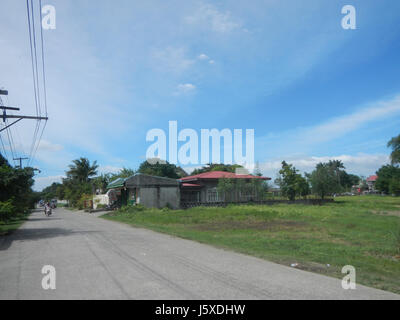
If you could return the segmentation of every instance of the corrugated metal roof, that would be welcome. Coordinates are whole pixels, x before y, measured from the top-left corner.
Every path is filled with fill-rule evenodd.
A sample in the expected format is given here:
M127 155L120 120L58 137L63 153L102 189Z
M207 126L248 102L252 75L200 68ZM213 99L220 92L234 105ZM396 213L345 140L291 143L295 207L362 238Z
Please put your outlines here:
M192 181L202 179L221 179L225 178L232 179L255 179L270 180L270 178L266 177L262 177L246 174L248 175L243 175L230 172L220 171L210 171L212 172L207 172L196 175L181 178L181 181L185 182L188 181Z
M114 180L107 185L107 189L111 189L120 188L124 186L126 179L122 178L116 178L118 179Z
M368 176L367 181L370 182L371 181L372 182L377 180L378 178L378 176L377 175L373 175L369 177Z

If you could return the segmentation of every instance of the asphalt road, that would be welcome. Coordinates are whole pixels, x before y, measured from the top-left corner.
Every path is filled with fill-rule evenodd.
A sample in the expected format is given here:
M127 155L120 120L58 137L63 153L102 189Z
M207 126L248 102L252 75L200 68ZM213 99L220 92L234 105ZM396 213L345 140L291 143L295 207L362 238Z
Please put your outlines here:
M342 289L340 280L287 267L252 257L227 251L190 241L101 219L85 213L75 213L59 208L49 219L41 212L34 212L30 218L20 229L10 236L0 239L0 299L400 299L399 295L357 285L357 290L346 290ZM56 271L56 290L43 290L42 285L42 269L44 265L53 265Z

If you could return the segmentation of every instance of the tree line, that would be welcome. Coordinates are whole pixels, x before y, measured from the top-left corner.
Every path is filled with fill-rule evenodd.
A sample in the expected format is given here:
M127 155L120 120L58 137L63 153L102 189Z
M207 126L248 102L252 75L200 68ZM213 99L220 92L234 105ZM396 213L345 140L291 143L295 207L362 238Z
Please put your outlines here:
M325 163L318 163L315 169L310 173L305 173L303 177L294 166L283 161L281 170L279 171L279 175L275 182L280 188L283 195L287 197L289 200L293 200L297 197L305 197L311 194L318 196L323 199L328 196L351 190L352 186L358 186L362 190L368 189L366 180L361 177L346 172L343 163L338 160L332 160ZM382 193L400 196L400 135L393 138L388 142L387 146L392 149L390 157L391 163L383 166L376 172L378 177L375 184L375 189Z
M66 172L66 176L61 183L54 183L42 191L41 197L46 200L55 198L68 200L70 205L79 207L98 190L104 192L110 182L118 178L127 178L137 173L178 179L188 175L181 167L162 161L143 161L137 170L126 168L121 169L118 173L107 173L98 175L98 165L96 161L92 162L85 158L81 158L73 161ZM293 165L283 161L278 178L274 181L280 188L283 195L291 200L300 197L306 197L311 194L322 198L346 191L350 191L353 185L360 185L360 189L367 189L366 181L362 177L347 173L342 162L338 160L332 160L325 163L319 163L311 173L301 174ZM376 183L376 189L382 193L400 195L400 135L389 141L388 146L393 149L391 156L391 164L385 165L377 171L378 179ZM226 199L237 197L238 193L248 195L255 194L265 194L269 186L262 180L255 180L250 182L240 181L234 181L230 179L221 179L218 185L218 191L224 194ZM209 164L192 172L193 175L212 171L234 172L242 166L237 165L215 164ZM261 175L258 171L255 175Z
M129 168L122 168L118 173L103 173L98 175L98 166L97 161L90 162L87 158L74 159L66 172L66 177L62 179L62 183L54 183L42 191L41 195L44 200L48 201L52 199L60 199L67 200L70 206L75 207L82 208L85 201L91 199L96 192L104 193L109 183L119 178L128 178L138 173L171 178L178 179L188 174L180 167L167 162L155 161L143 161L137 170Z
M32 190L34 173L34 169L29 167L23 168L13 168L4 157L0 153L0 222L6 222L13 218L14 216L27 213L30 209L34 208L35 203L40 199L40 194Z

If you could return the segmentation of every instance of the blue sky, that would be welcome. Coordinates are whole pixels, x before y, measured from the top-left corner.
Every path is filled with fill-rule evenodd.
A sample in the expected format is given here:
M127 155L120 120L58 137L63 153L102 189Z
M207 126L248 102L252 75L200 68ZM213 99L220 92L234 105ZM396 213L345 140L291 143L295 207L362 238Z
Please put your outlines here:
M144 159L149 143L145 141L147 131L154 128L168 129L168 121L177 119L179 129L255 129L255 158L264 174L274 178L282 160L290 161L302 171L310 171L317 162L335 158L343 161L350 172L369 176L388 160L387 140L400 133L400 2L393 0L312 1L278 0L252 1L99 1L42 1L53 6L57 13L57 29L44 31L45 43L49 121L32 165L43 170L36 178L35 189L40 189L54 181L59 181L71 160L82 156L98 161L102 172L115 171L122 167L136 168ZM25 1L3 0L0 6L0 86L9 89L9 104L21 107L24 113L34 113L34 106ZM13 132L18 156L28 152L35 124L25 121L15 126ZM341 25L342 7L349 4L357 9L357 30L344 30Z

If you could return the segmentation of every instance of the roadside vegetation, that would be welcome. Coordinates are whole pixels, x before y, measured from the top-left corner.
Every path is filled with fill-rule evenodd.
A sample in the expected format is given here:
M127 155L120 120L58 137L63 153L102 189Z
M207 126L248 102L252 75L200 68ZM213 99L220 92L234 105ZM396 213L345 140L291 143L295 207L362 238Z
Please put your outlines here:
M33 183L34 169L29 167L25 168L13 168L4 157L0 154L0 236L6 234L15 229L17 229L34 207L36 202L40 200L40 194L33 191L32 188Z
M29 210L28 212L22 213L15 213L10 216L7 220L1 220L0 223L0 237L9 234L20 227L27 219L29 215ZM0 208L2 211L4 208ZM1 204L0 203L0 207L3 205Z
M342 266L353 265L357 272L357 283L395 292L400 293L400 199L395 197L371 196L354 196L352 197L337 197L335 203L319 206L291 205L260 206L256 205L232 205L225 208L206 208L200 207L187 210L147 209L140 206L134 207L125 207L118 211L108 213L103 218L153 230L258 257L289 266L293 265L301 269L343 279Z

